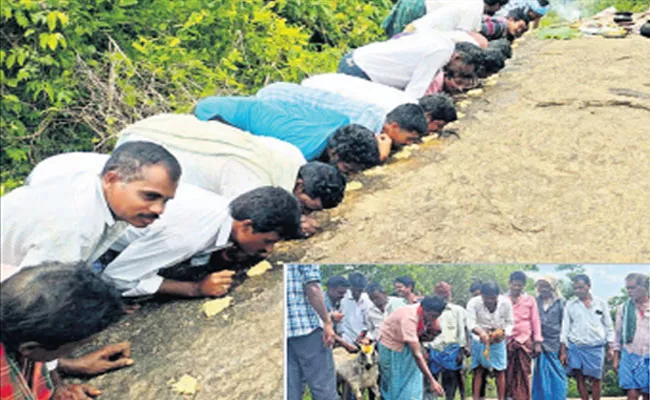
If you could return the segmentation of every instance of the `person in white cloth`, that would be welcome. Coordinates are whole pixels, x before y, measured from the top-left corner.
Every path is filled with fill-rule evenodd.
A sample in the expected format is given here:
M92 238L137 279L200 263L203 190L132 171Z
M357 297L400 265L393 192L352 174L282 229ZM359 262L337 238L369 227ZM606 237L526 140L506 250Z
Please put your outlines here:
M163 146L177 157L183 168L182 182L191 184L230 199L261 186L278 186L294 194L299 201L303 212L302 223L303 232L307 235L314 234L319 226L314 219L307 216L312 212L336 207L343 199L347 179L335 166L316 161L307 162L299 149L290 143L271 137L253 135L227 124L216 121L201 121L192 115L174 114L160 114L137 122L127 127L119 134L118 147L123 143L141 140L154 142Z
M300 208L297 200L282 188L265 186L243 193L231 201L224 197L190 184L180 183L174 200L170 202L164 215L147 229L127 229L110 249L120 254L106 264L99 262L94 265L94 269L112 279L125 297L135 297L157 293L189 297L218 296L225 294L230 288L234 271L226 270L211 273L197 281L184 281L164 278L158 274L159 270L189 261L192 266L201 267L209 263L214 252L218 258L212 260L217 266L238 263L250 263L268 257L278 240L296 238L300 233ZM58 173L81 174L96 171L107 156L93 153L72 153L52 157L39 164L29 176L29 185L37 187L54 178ZM131 141L119 147L129 147Z
M1 202L0 223L2 227L0 262L2 269L1 279L5 280L24 267L37 266L48 263L84 264L90 266L116 241L129 225L136 227L146 227L163 215L167 201L174 197L182 169L175 157L159 145L143 142L134 142L113 153L111 157L103 161L94 172L57 175L41 185L19 187L3 197ZM95 375L117 368L133 364L130 354L130 346L127 342L108 346L76 359L63 359L47 364L50 370L57 369L70 374Z

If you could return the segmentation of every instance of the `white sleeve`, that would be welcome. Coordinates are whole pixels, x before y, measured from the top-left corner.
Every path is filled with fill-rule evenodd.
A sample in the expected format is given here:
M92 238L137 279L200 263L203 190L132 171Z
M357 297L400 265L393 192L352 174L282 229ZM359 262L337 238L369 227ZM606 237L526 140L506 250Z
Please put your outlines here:
M163 282L164 278L158 275L156 271L143 278L138 282L137 286L122 293L122 297L136 297L150 295L155 294L159 289Z
M154 294L162 282L162 278L158 279L155 275L160 269L175 265L190 258L199 250L191 243L192 235L170 234L168 229L161 230L141 237L129 244L104 270L104 274L114 280L117 287L122 291L127 290L131 293L129 296L144 294L150 294L151 290L155 289Z
M424 32L433 30L446 31L450 31L458 29L461 21L461 17L459 13L459 10L451 6L447 6L434 11L412 22L416 32Z
M426 92L436 74L449 62L453 53L454 49L453 45L449 45L437 49L423 58L414 71L408 84L403 91L411 97L418 98L422 97Z

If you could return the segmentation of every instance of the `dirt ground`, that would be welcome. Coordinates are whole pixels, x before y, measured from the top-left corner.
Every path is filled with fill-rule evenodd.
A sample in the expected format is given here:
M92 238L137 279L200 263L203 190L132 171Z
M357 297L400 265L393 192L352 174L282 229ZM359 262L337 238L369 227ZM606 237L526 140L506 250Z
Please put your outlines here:
M461 138L424 143L408 158L368 171L354 179L362 182L365 187L348 195L344 203L325 218L326 231L290 251L301 261L327 263L394 262L462 262L633 263L650 261L650 225L647 218L650 197L650 40L635 35L624 39L587 38L565 41L542 41L528 37L514 49L515 54L498 76L496 85L485 88L482 96L468 98L472 103L461 110L466 116L454 124Z
M466 116L454 126L462 138L428 142L412 152L412 156L354 177L365 186L347 195L343 206L320 215L325 231L306 241L281 245L275 260L328 263L397 262L583 262L650 262L650 229L646 212L650 203L650 41L637 36L624 39L581 39L569 41L539 41L530 37L521 42L494 86L486 87L481 97L471 98L471 104L461 110ZM283 350L282 271L278 268L260 277L247 280L234 291L235 304L221 315L208 319L198 310L203 300L144 303L143 308L97 338L89 347L125 340L131 341L136 365L88 381L104 390L103 399L283 399ZM195 396L184 397L172 393L167 382L188 374L198 379L201 388Z

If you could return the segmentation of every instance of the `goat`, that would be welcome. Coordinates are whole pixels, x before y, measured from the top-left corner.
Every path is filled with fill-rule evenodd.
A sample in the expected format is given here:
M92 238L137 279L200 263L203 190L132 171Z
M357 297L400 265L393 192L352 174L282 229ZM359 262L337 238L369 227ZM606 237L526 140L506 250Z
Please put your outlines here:
M380 393L378 385L379 370L378 359L378 354L374 345L362 345L361 351L356 354L356 356L349 353L344 349L338 348L334 350L334 359L337 378L337 382L342 384L342 400L348 400L350 393L354 394L356 400L362 400L364 390L368 388L374 393L376 399L380 399Z

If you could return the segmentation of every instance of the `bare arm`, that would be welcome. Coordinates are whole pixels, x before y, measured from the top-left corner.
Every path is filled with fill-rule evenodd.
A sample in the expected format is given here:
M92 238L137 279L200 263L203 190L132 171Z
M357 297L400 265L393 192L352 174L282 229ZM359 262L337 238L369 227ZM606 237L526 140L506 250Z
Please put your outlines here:
M322 290L318 282L311 282L304 285L304 289L307 299L323 322L326 324L332 324L331 319L326 307Z
M431 373L429 369L423 354L422 355L420 344L419 342L406 342L410 349L412 353L418 367L429 383L437 382Z
M212 273L202 280L197 282L188 282L169 279L163 279L162 283L157 293L186 297L219 296L223 295L227 293L232 284L232 277L235 272L230 270L225 270L216 273Z

